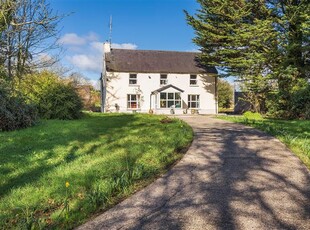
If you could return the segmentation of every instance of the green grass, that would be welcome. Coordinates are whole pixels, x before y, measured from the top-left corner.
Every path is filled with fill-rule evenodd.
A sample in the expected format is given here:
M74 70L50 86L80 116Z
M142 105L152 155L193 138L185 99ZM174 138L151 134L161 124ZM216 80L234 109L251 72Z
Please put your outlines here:
M253 116L218 116L218 118L239 123L245 124L266 132L276 137L281 141L287 145L302 161L310 170L310 120L284 120L264 119L254 114Z
M43 121L35 127L17 131L0 133L0 229L38 229L42 228L57 229L68 229L80 224L96 212L107 209L152 180L183 155L178 151L190 144L194 133L189 126L180 120L173 119L171 123L161 123L162 116L135 114L137 115L111 114L88 114L82 119L74 121L65 121L55 120ZM67 181L71 184L67 189L65 185Z

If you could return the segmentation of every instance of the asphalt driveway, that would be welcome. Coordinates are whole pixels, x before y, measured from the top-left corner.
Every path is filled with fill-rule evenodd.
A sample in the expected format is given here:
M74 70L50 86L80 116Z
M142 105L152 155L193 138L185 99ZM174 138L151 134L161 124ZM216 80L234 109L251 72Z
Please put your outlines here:
M79 229L200 229L310 229L310 172L280 141L264 133L251 128L236 124L203 116L187 117L180 117L192 126L195 132L195 138L190 148L182 160L168 173L147 187L96 218L79 227Z

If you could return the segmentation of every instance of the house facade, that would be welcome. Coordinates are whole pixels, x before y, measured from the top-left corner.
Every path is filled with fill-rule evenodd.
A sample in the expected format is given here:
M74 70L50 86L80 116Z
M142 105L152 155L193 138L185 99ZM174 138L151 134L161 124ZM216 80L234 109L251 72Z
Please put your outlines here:
M188 52L161 51L149 50L137 50L111 49L109 43L104 43L104 61L102 79L102 108L103 112L118 112L133 113L137 112L161 114L217 114L217 97L216 92L217 78L216 76L217 72L215 68L209 68L206 70L198 67L196 59L198 53Z

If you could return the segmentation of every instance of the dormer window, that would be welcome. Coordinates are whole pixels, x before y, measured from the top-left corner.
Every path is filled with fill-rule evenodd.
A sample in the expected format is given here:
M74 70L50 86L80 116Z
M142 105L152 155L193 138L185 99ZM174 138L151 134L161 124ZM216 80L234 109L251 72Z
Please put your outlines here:
M160 85L167 85L168 82L167 78L167 74L161 74L160 77Z
M192 86L196 86L197 84L197 75L190 75L190 85Z
M137 74L130 74L129 77L129 85L136 85L137 83Z

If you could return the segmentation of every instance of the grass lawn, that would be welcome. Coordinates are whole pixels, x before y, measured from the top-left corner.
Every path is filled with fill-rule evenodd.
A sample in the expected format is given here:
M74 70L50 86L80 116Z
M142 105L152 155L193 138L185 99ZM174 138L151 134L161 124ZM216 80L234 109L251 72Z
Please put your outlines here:
M306 166L310 169L310 120L284 120L262 119L252 119L246 118L242 116L218 116L218 118L248 125L258 129L266 132L276 137L284 143L303 161Z
M72 121L65 121L55 120L43 121L35 127L17 131L0 133L0 229L38 229L42 228L61 229L71 228L82 223L93 214L110 207L156 177L183 155L179 151L190 144L193 134L191 128L183 122L175 119L170 123L161 123L162 116L135 114L137 115L111 114L87 114L83 119Z

